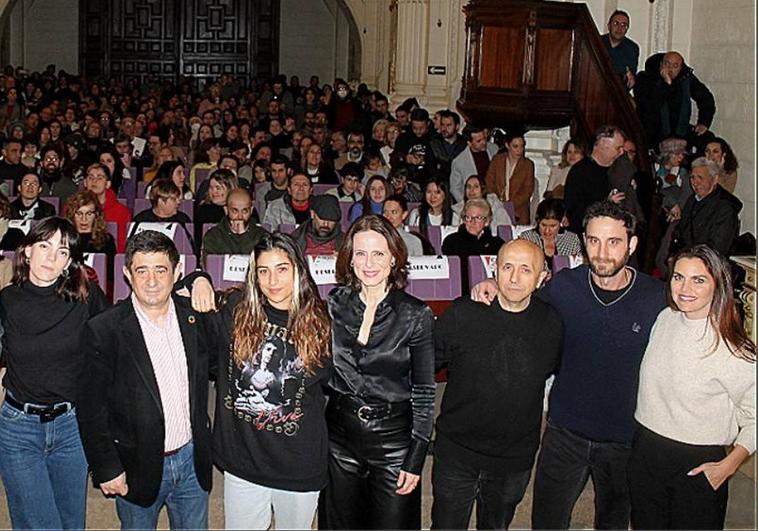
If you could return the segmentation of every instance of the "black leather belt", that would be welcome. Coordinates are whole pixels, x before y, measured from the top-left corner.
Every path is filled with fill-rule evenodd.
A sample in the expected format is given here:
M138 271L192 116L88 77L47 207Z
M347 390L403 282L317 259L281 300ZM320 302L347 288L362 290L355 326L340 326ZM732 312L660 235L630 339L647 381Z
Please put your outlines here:
M393 413L405 413L411 410L410 401L396 402L368 403L356 396L343 394L331 395L331 398L340 408L347 410L355 414L361 421L365 422L382 419L387 417Z
M175 449L164 452L163 455L165 457L169 457L177 454L189 443L185 443L185 444Z
M39 416L41 423L49 422L62 415L72 410L75 406L70 402L63 402L50 405L43 405L27 403L22 403L14 399L11 395L6 393L5 402L26 414Z

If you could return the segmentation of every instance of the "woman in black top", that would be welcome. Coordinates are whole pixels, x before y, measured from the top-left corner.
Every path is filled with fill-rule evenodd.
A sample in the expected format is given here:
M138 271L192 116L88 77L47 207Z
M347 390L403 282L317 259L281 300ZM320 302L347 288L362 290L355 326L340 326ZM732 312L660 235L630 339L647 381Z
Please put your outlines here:
M208 190L204 197L198 197L195 203L194 217L195 231L194 236L198 248L202 248L202 228L204 224L217 224L225 217L225 206L227 201L228 195L231 190L239 187L237 178L231 170L221 168L213 172L209 177L209 183Z
M325 400L322 388L331 371L330 321L325 303L321 300L299 247L290 236L279 232L265 235L255 247L250 259L245 290L232 292L214 319L218 350L217 398L214 431L214 461L224 472L225 528L230 529L267 529L271 522L271 509L276 515L276 526L280 529L310 529L316 510L319 491L325 486L327 478L327 431L323 413ZM193 293L198 290L199 281L194 283Z
M432 337L433 315L427 304L403 292L407 276L407 250L398 233L385 218L367 214L352 225L338 256L336 268L337 281L341 284L329 294L329 309L332 321L334 371L330 383L327 422L329 429L329 483L322 495L319 507L319 529L420 529L420 489L418 485L433 425L435 385L434 378L434 354Z
M83 529L85 525L87 466L77 426L75 407L83 358L80 346L80 334L87 320L104 309L106 302L102 292L87 281L79 238L72 224L63 218L51 217L32 228L16 254L13 284L0 292L0 319L4 328L3 355L8 369L3 382L7 390L0 414L0 472L4 485L13 528L32 528Z

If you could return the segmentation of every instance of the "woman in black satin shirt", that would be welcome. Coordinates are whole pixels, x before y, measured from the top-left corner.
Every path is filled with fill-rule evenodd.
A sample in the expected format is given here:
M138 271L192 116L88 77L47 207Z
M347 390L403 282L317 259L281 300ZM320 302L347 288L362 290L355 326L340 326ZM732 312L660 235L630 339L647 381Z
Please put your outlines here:
M371 215L360 218L351 226L337 259L336 276L340 285L329 294L329 310L332 320L334 373L329 383L329 401L326 414L329 433L329 483L320 497L319 512L319 529L420 529L420 477L433 425L435 383L434 379L433 316L427 304L403 292L407 277L407 253L404 243L392 225L382 217Z

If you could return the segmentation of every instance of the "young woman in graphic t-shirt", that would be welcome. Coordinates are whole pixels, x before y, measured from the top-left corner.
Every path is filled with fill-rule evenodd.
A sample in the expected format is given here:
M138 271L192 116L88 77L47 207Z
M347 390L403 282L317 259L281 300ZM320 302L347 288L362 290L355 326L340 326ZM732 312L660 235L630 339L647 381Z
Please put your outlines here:
M327 482L327 437L322 386L329 376L331 367L331 344L330 321L325 304L320 298L303 256L294 240L279 232L263 237L251 254L246 284L243 290L231 293L214 318L218 349L217 399L214 430L214 461L224 472L225 525L227 529L267 529L271 522L272 509L276 516L276 527L280 529L310 529L315 514L319 492ZM198 291L199 280L192 291Z

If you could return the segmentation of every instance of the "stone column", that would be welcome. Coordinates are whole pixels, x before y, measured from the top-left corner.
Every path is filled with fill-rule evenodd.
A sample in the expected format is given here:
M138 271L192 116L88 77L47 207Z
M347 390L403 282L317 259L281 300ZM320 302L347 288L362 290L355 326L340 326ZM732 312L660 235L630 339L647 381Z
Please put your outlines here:
M398 104L408 97L416 97L424 104L427 79L427 47L429 0L397 0L397 40L395 58L393 103Z

